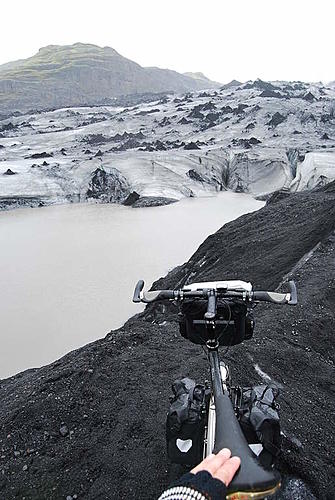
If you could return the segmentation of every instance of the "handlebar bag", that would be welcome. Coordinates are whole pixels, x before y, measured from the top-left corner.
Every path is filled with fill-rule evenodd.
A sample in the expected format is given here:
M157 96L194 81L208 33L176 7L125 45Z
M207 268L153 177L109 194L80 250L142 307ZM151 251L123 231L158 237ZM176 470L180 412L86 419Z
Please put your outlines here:
M217 304L216 321L225 321L225 324L216 323L215 336L221 346L231 346L236 345L252 337L254 325L252 311L246 304L241 301L236 301L222 300L218 299ZM209 339L209 333L206 325L204 321L204 316L207 310L207 301L200 299L194 299L183 302L179 314L179 327L181 335L193 343L204 345ZM196 324L193 320L202 320L204 324Z
M183 464L193 466L199 463L203 457L203 444L205 424L205 387L188 378L174 381L172 388L174 395L171 399L171 404L167 415L166 426L166 435L167 451L169 459L174 463Z
M242 404L240 422L241 427L249 444L254 443L261 443L263 448L259 456L259 459L263 466L268 467L272 465L275 458L279 453L281 441L280 436L280 422L278 410L279 406L276 400L279 394L279 388L264 385L258 385L251 388L244 388L242 396Z

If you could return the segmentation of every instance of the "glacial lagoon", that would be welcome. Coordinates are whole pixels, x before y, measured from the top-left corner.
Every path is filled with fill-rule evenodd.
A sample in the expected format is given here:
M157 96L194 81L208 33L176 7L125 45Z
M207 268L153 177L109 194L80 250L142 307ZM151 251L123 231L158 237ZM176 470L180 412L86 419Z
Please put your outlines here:
M246 213L260 209L264 204L248 195L226 192L216 196L185 199L168 206L135 209L119 205L79 204L61 205L31 209L20 209L0 213L0 245L1 250L0 269L1 283L0 306L0 378L5 378L25 369L48 364L71 350L104 336L112 329L118 328L130 317L140 311L142 307L131 303L134 286L138 279L144 279L147 286L176 266L188 260L205 238L226 223Z

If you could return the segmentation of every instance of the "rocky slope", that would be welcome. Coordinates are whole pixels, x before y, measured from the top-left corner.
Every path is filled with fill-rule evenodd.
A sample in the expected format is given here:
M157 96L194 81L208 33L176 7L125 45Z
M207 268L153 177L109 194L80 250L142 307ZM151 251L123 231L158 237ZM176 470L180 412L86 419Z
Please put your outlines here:
M125 202L130 194L127 204L147 205L171 202L183 197L208 195L224 189L248 192L255 196L267 197L271 193L281 189L299 191L324 185L335 177L335 90L322 85L280 82L274 83L258 81L242 84L234 81L218 90L202 91L178 95L167 95L158 97L141 96L145 102L127 105L125 98L116 106L84 107L18 115L0 121L0 208L26 205L31 206L89 200L95 201ZM97 178L101 180L96 190L94 185ZM115 179L115 186L109 181Z
M188 343L178 335L175 310L169 307L163 314L162 307L149 307L144 313L133 318L121 329L100 340L71 353L47 367L24 372L0 383L0 497L8 500L20 498L31 499L155 499L179 471L170 466L165 453L164 426L171 381L185 374L201 380L209 377L206 359L201 349ZM255 311L256 327L253 339L230 350L227 357L232 368L234 380L246 385L258 382L267 374L281 389L281 410L283 437L283 450L277 465L286 478L284 489L277 498L313 499L310 489L319 500L331 500L335 497L334 440L334 354L335 268L334 264L335 224L335 184L331 183L318 190L274 197L261 211L246 215L226 225L204 242L190 260L156 283L156 287L179 286L189 280L239 278L252 281L258 289L275 288L288 278L296 279L299 292L299 305L294 308L260 304ZM309 487L301 486L298 480L290 480L291 476L303 479Z
M103 48L90 44L77 43L69 46L62 46L52 45L41 48L38 53L28 59L11 62L0 66L0 112L53 108L67 106L95 104L112 102L114 98L122 95L149 92L184 91L215 87L220 85L205 78L200 78L193 74L185 75L166 69L154 68L143 68L138 64L122 56L116 51L108 46Z

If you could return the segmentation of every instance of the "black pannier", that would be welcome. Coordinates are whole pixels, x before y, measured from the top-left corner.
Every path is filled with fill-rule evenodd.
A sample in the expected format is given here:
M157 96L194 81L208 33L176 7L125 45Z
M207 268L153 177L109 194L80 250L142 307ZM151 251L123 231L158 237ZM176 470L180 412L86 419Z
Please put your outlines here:
M249 444L262 443L263 449L258 457L263 466L267 467L271 466L275 458L279 454L281 441L280 434L280 422L278 410L279 406L276 399L279 394L279 388L266 385L260 385L250 388L243 388L242 397L242 405L240 409L240 424L244 434Z
M196 384L192 379L186 378L173 382L172 387L174 395L171 401L171 405L167 416L166 427L167 452L170 460L174 463L189 465L193 466L199 463L203 457L203 446L205 423L206 408L205 387L200 384Z
M216 321L223 321L224 324L216 323L215 336L218 340L220 346L232 346L240 343L252 337L254 325L252 310L243 302L232 301L219 299L217 301L217 308ZM199 299L183 301L179 315L179 325L181 335L193 343L205 345L209 338L205 324L198 324L193 321L204 320L204 316L207 310L207 301Z

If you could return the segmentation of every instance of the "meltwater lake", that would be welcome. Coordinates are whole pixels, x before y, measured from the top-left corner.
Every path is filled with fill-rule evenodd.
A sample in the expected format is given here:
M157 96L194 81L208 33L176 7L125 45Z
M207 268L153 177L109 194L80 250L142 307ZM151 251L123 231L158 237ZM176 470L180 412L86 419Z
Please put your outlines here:
M118 328L130 317L142 308L132 303L133 288L138 279L144 279L147 286L176 266L188 260L205 238L226 223L246 213L260 209L265 204L245 194L225 192L213 197L186 199L169 206L135 209L118 205L103 205L87 204L61 205L35 209L21 209L0 213L0 272L1 282L0 305L0 378L5 378L25 369L48 364L73 349L104 336L112 329Z

